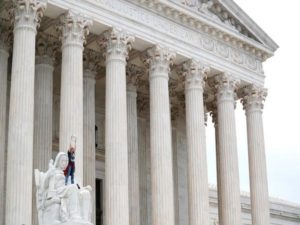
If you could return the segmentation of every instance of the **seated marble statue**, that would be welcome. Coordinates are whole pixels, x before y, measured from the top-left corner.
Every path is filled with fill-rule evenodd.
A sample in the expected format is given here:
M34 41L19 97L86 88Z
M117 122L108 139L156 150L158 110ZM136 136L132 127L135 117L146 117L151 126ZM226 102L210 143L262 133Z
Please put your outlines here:
M45 173L35 170L35 180L37 188L36 199L37 203L38 217L39 225L92 225L91 220L92 205L91 194L92 189L90 186L78 188L77 184L65 185L65 180L64 171L68 164L68 157L66 153L60 152L56 157L54 164L50 159L48 171Z

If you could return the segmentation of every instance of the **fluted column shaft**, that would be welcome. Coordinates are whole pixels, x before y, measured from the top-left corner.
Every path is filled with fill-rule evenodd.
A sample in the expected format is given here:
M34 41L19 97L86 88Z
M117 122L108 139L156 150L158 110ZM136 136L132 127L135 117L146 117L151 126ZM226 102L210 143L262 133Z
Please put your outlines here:
M38 169L41 171L47 171L49 161L52 157L52 123L53 89L53 73L54 69L53 64L53 60L50 56L45 55L36 57L35 74L35 88L34 117L34 132L33 155L33 169ZM32 224L38 224L37 215L35 192L35 184L33 181L33 219Z
M221 221L222 219L222 200L221 183L221 177L222 175L220 169L220 160L219 145L218 122L217 112L217 108L215 104L214 103L213 108L211 114L214 125L215 131L215 140L216 158L216 164L217 180L218 206L218 215L219 225L222 225Z
M8 146L6 199L10 199L6 203L6 225L19 224L32 224L32 201L33 147L34 123L34 87L35 47L36 29L41 16L46 6L39 1L24 0L26 1L14 1L14 16L15 14L14 31L13 58L12 63L11 91L10 98L9 124L8 135Z
M83 154L84 166L83 170L84 174L83 178L83 186L89 185L93 188L92 195L93 203L92 222L95 218L95 170L96 170L95 163L96 158L95 153L95 73L90 70L84 70L83 81L83 100L84 98L83 105L84 114L83 121L83 147L84 151Z
M48 165L49 161L52 157L52 116L53 94L53 73L54 69L53 64L53 60L48 56L36 56L35 77L35 105L34 136L34 159L33 164L34 168L37 168L42 171L46 171L48 169Z
M6 127L7 121L6 123L7 117L6 118L7 105L7 74L9 53L8 48L6 44L2 42L2 40L0 37L0 223L4 225L5 209L5 175L6 153L5 155L6 149Z
M137 111L137 96L136 87L131 82L127 82L127 116L128 124L127 122L128 136L128 152L129 174L129 212L130 210L129 217L129 225L140 225L140 207L139 176L139 161L138 142Z
M114 29L105 33L106 61L106 84L105 117L105 148L106 152L105 157L105 191L106 195L105 204L105 209L106 225L129 225L129 220L128 175L128 153L127 130L126 82L126 59L130 45L133 40L132 37L121 31Z
M204 114L203 91L205 73L205 69L197 62L191 61L184 64L187 68L185 75L186 79L185 86L186 116L187 138L188 168L188 177L189 223L191 225L209 225L209 205L208 182L207 167L206 146L205 127Z
M237 150L236 129L234 110L235 104L235 90L237 83L230 77L225 75L221 75L216 78L217 86L218 130L219 142L218 146L219 152L219 170L220 174L219 185L222 201L220 202L221 206L221 225L241 225L241 215L240 192L238 158Z
M150 94L150 137L151 155L152 201L152 221L153 225L174 225L175 223L174 195L172 151L170 110L169 89L168 84L170 65L175 55L166 49L156 46L148 51L149 58L148 59L149 66Z
M246 111L247 131L248 145L249 171L250 179L251 207L252 217L252 225L270 225L270 211L267 176L266 160L264 139L263 124L262 115L263 103L267 94L265 89L252 86L245 88L247 94L243 99L244 108Z
M59 147L59 151L68 151L72 135L76 137L75 176L76 182L82 185L83 183L83 150L84 152L83 145L83 44L89 28L91 25L91 21L84 17L71 11L69 11L62 16L61 19L62 49L62 61L61 84L60 118L60 128Z

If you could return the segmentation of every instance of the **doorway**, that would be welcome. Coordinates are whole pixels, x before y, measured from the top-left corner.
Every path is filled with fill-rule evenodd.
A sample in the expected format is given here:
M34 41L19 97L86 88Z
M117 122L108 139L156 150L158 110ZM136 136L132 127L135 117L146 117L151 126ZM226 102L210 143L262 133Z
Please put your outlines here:
M103 197L104 196L103 189L103 180L101 179L96 179L96 199L95 203L96 211L96 225L103 225L103 202L104 204Z

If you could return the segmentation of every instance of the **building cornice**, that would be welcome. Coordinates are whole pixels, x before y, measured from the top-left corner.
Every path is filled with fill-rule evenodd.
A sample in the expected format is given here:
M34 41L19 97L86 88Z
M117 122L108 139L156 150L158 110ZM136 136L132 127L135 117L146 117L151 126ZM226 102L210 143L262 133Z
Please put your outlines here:
M278 48L279 47L275 41L273 40L248 16L234 1L230 0L218 0L218 2L238 20L247 27L248 30L265 45L269 47L274 53Z
M213 36L219 40L224 42L229 43L259 58L263 61L271 57L276 49L272 49L240 33L239 32L224 25L223 21L217 21L202 13L196 11L179 3L167 0L152 0L148 1L142 0L129 0L129 1L155 11L188 27L205 33Z
M45 14L53 20L66 10L71 9L80 11L87 16L93 19L95 26L90 29L92 33L99 35L99 26L116 27L126 30L134 35L145 43L152 44L164 44L164 46L174 50L181 59L185 60L193 58L197 60L201 60L204 64L211 66L214 70L221 72L228 71L246 83L252 83L263 86L265 77L263 71L262 63L265 52L261 52L260 58L252 52L251 48L243 48L244 44L241 42L231 42L230 36L211 30L209 26L202 26L203 22L195 23L195 19L186 21L182 15L191 14L200 18L204 18L206 16L186 9L185 5L178 5L178 13L181 8L182 14L175 13L178 19L173 18L174 11L169 8L165 10L158 5L162 5L161 1L155 3L153 0L143 4L138 2L140 0L116 0L112 1L106 0L88 0L84 1L76 0L48 0L49 10ZM227 30L221 23L218 26L222 29ZM211 24L216 24L213 20L209 20ZM170 2L175 8L176 4ZM209 21L208 16L205 20ZM141 51L146 49L137 49ZM200 24L197 29L197 24ZM189 24L194 26L193 28Z

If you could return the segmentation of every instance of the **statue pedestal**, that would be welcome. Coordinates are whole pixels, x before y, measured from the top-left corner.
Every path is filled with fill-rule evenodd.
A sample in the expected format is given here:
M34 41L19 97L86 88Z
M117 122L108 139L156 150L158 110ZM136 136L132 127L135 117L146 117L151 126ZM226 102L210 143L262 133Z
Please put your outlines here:
M86 222L78 222L74 221L76 222L69 221L67 222L59 224L62 225L94 225L92 223Z
M68 157L66 153L60 152L56 157L54 164L52 159L50 162L48 171L44 173L36 169L35 172L35 181L37 188L37 192L36 194L39 225L92 225L91 220L92 205L91 194L92 188L89 186L78 188L78 186L74 184L69 185L65 185L65 178L64 171L68 163Z

